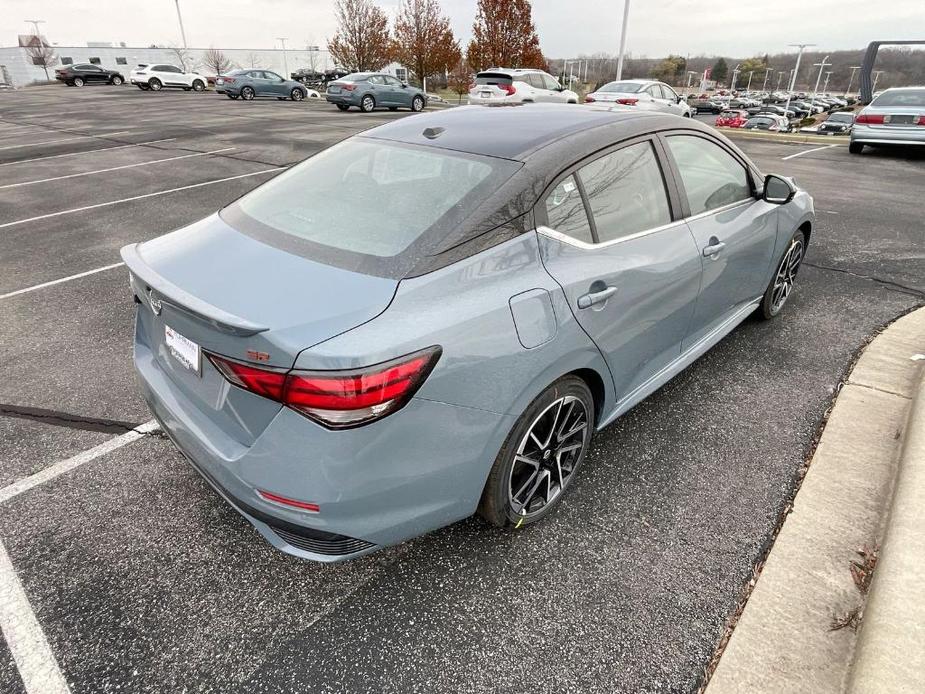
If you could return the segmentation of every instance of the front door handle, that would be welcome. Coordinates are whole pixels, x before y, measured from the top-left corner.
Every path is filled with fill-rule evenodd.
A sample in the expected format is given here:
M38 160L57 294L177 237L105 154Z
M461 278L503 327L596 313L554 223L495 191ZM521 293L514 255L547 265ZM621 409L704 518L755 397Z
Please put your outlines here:
M586 309L598 304L604 303L618 291L618 287L609 286L602 290L587 293L579 297L577 303L579 309Z
M702 253L704 257L711 257L716 255L724 249L726 244L713 237L710 240L709 244L703 248Z

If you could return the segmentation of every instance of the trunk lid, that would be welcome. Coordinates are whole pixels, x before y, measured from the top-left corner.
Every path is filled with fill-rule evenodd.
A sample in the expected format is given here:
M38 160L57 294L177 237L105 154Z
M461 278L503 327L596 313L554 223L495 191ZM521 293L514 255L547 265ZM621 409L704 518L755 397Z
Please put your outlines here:
M250 238L227 225L216 213L203 220L151 241L122 248L122 256L131 273L132 289L139 302L136 330L136 361L140 350L150 350L150 358L171 392L157 395L195 409L239 442L248 446L280 408L279 403L228 385L205 355L210 352L262 367L290 369L301 351L374 318L389 306L399 281L340 269L283 251Z

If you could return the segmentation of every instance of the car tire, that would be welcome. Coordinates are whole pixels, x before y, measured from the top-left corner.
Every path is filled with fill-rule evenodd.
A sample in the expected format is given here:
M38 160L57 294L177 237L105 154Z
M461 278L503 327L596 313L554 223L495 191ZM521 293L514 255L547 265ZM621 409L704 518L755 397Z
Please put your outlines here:
M199 79L193 81L192 85L192 89L197 92L204 91L206 87L205 83L201 80L197 80Z
M113 76L110 81L111 84L115 86L119 86L123 84L124 80L119 76Z
M863 152L864 144L856 142L849 142L849 152L853 154L860 154Z
M411 110L414 112L418 112L422 111L425 107L425 102L424 98L417 94L412 100L411 105Z
M518 529L536 522L553 512L577 474L589 448L595 419L595 406L591 392L584 380L574 376L565 376L554 383L537 396L515 423L497 456L487 479L478 508L479 515L497 527ZM546 485L545 497L539 497L544 478ZM568 463L568 470L563 470L563 462ZM538 447L539 438L546 445ZM554 494L553 484L559 487ZM568 472L567 477L562 477L562 472Z
M244 100L253 100L255 97L255 91L252 87L248 86L243 86L240 92L240 97Z
M160 91L163 87L163 85L159 79L155 78L151 78L148 83L149 89L153 91Z
M375 98L370 95L365 95L361 100L360 107L361 111L368 113L374 110L376 106Z
M301 101L305 99L306 94L302 89L296 88L292 88L290 95L290 99L293 101Z
M337 108L342 111L348 111L350 107L349 105L343 104L336 104Z
M149 90L149 86L144 84L138 84L136 85L140 90L145 91Z
M79 77L75 77L73 81L73 85L77 87L83 87L85 83L83 79Z
M793 291L797 274L805 255L806 245L805 235L801 230L797 230L793 235L777 265L762 299L759 309L762 317L766 320L772 319L781 312Z

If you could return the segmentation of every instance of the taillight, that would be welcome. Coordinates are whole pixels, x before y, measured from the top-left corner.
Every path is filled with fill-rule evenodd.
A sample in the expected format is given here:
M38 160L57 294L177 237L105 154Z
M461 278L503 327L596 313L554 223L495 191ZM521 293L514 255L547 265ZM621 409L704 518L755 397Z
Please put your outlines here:
M415 353L384 363L356 370L328 371L281 370L248 365L211 354L207 357L231 384L281 403L330 428L344 428L366 423L383 417L401 408L419 388L438 360L441 353L440 347L431 347Z
M638 98L617 98L616 103L624 105L634 105L638 102Z
M589 95L585 97L585 102L587 103L591 103L595 102L595 99L591 96Z
M919 115L915 121L915 125L925 126L925 115Z
M342 84L341 86L344 91L352 91L356 89L356 85L352 83Z
M505 91L508 96L512 95L516 92L516 88L511 84L498 84L497 86L501 89Z
M879 114L870 114L860 113L856 119L856 123L865 124L884 124L884 116Z
M232 77L222 77L223 80L225 84L233 83L237 80L236 79Z

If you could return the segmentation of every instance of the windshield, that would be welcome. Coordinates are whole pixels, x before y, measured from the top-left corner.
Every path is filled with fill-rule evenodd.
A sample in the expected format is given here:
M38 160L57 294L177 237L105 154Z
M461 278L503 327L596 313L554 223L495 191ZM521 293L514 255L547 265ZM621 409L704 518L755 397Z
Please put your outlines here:
M885 92L876 98L871 104L872 107L912 107L925 108L925 89L909 89L903 90L889 91Z
M405 252L428 232L437 240L462 224L475 208L519 168L519 164L508 160L465 154L431 147L392 143L364 138L354 138L323 151L259 187L232 205L263 230L288 238L287 246L294 243L308 250L308 256L343 264L343 253L355 254L369 260L392 258ZM353 267L361 265L362 258L354 257Z
M643 88L644 84L635 82L621 81L623 82L613 82L605 84L605 85L596 91L600 92L631 93L637 93Z

